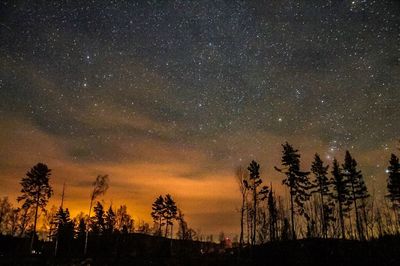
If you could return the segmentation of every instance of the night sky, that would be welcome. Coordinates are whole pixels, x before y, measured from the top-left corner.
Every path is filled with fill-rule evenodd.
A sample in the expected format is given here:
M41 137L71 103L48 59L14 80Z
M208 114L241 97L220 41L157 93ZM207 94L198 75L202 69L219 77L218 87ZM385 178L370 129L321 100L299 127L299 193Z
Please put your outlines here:
M371 193L382 197L386 192L385 170L391 152L397 152L400 127L400 1L344 0L322 1L276 0L266 1L153 1L20 1L1 1L0 9L0 194L14 199L19 192L19 182L29 168L38 162L43 162L53 169L51 183L56 191L51 204L59 204L62 182L67 184L65 205L75 214L80 210L88 212L90 184L98 174L110 174L110 189L102 200L115 206L125 203L135 218L150 222L151 204L159 194L171 193L186 216L190 226L204 233L238 233L240 196L234 176L236 166L246 166L253 158L261 164L263 180L274 185L281 195L286 194L281 185L282 176L272 168L280 163L281 143L288 141L301 151L303 168L307 169L316 151L330 164L335 155L341 161L347 148L359 163Z

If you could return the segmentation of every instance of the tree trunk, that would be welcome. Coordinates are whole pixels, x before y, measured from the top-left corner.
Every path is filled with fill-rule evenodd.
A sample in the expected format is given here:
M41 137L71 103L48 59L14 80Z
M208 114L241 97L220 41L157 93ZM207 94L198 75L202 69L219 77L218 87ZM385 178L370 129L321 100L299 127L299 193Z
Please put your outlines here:
M357 236L360 240L363 240L364 238L360 222L360 218L359 217L357 201L355 191L354 185L355 184L351 183L352 192L354 201L354 205L356 218L356 222Z
M256 231L257 213L257 193L255 185L254 184L253 191L253 210L253 223L252 244L255 245L256 243Z
M247 205L246 210L246 215L247 213L246 217L247 233L247 242L248 246L250 244L250 240L251 230L250 231L251 223L251 219L249 209L249 205Z
M350 233L350 239L354 239L353 228L351 216L351 214L349 215L349 219Z
M245 198L245 194L242 194L242 200L241 215L240 234L240 238L239 242L240 248L243 247L243 237L244 223L243 219L244 219Z
M37 192L36 201L35 215L34 219L34 223L32 236L30 246L30 252L32 253L34 242L34 241L36 234L36 228L38 212L39 204L39 192Z
M162 216L160 216L159 229L159 236L162 236Z
M84 249L84 255L88 254L87 253L88 238L89 228L90 219L91 211L93 200L93 198L92 198L90 203L89 214L88 220L86 226L85 242Z
M29 208L25 208L21 218L22 220L19 226L20 230L19 235L21 237L23 237L24 234L26 229L28 210L29 212ZM17 225L18 227L18 217L16 223Z
M363 212L364 220L363 218L365 226L366 227L362 226L365 228L365 236L367 240L369 237L369 231L368 224L369 226L368 219L368 215L366 209L366 205L364 201L363 203L363 209L362 207Z
M339 216L341 229L342 237L343 241L346 237L345 236L345 232L344 221L343 214L342 203L339 197L339 202L338 200L339 206Z
M292 240L295 240L296 238L295 228L294 215L294 205L292 191L292 187L290 190L291 209L291 222L292 236Z
M326 238L327 238L327 225L325 219L324 203L324 199L322 189L322 185L320 188L321 201L322 205L320 210L321 212L321 220L323 237Z
M166 223L165 232L165 236L167 239L168 233L168 224L169 220L167 218Z
M378 233L378 237L382 237L383 235L382 219L381 214L378 208L377 211L377 216L379 216L375 219L377 219Z
M393 214L394 220L394 228L393 233L395 234L399 234L399 220L398 213L397 213L395 205L392 205ZM389 213L389 210L388 211Z

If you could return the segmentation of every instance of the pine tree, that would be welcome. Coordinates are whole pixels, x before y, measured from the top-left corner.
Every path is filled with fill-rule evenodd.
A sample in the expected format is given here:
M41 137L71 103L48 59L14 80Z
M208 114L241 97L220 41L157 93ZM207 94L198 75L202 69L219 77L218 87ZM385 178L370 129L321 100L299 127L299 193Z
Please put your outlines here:
M247 168L249 172L249 181L245 180L243 181L245 185L246 188L252 191L253 208L252 225L252 232L251 239L252 245L255 245L256 241L257 214L258 199L263 200L267 197L268 190L268 186L263 186L258 192L258 187L262 184L262 180L260 177L260 166L257 162L253 160L250 164L248 168Z
M158 224L159 228L158 231L158 235L160 235L161 237L162 227L165 223L163 221L164 217L165 207L164 198L160 195L154 202L152 205L152 210L151 215L153 219L154 223Z
M170 226L171 230L171 237L173 234L173 220L175 220L177 216L177 213L178 209L175 202L170 194L167 194L164 199L165 207L165 211L163 212L164 218L166 222L166 228L165 235L167 238L168 234L168 226Z
M281 162L283 167L282 169L275 167L276 170L286 175L286 177L282 183L290 188L290 201L291 219L292 239L296 239L295 224L294 218L295 212L304 216L308 221L309 217L305 211L304 204L310 197L309 189L313 186L308 179L309 172L304 172L300 170L300 155L296 149L287 142L282 145L283 149Z
M77 231L77 238L79 241L83 241L85 237L86 231L86 223L84 218L81 218L80 217L78 226Z
M353 201L356 218L356 225L358 237L363 240L365 238L364 233L363 225L360 217L359 210L361 208L365 208L364 200L369 197L368 191L364 181L362 173L357 168L357 163L355 159L351 155L348 150L346 151L345 160L342 166L344 175L348 181L350 187L350 191L351 201ZM359 200L362 200L362 204L360 206Z
M111 205L105 215L105 233L110 235L111 234L114 232L116 223L116 216L114 211L113 210Z
M331 193L332 198L337 202L339 210L339 218L341 229L342 238L345 239L345 233L344 216L349 210L348 206L351 204L350 197L350 193L347 184L347 182L343 175L340 167L338 162L335 157L333 161L332 178L331 182L333 186L333 193Z
M276 201L272 190L272 186L271 185L271 189L268 194L268 200L267 200L269 219L269 229L270 241L275 241L277 238L277 230L278 214L278 210L276 205Z
M330 211L329 209L330 205L328 204L329 186L329 180L327 175L329 166L325 166L319 155L319 154L315 153L314 160L311 166L311 170L315 177L313 184L314 189L313 193L317 193L320 195L321 205L320 210L321 228L321 232L323 232L323 235L326 239L329 221L329 215Z
M105 225L105 214L103 205L99 202L98 201L96 205L94 208L94 216L90 218L91 222L90 224L91 230L93 235L101 235L104 233Z
M69 214L68 217L61 206L56 213L53 221L52 221L55 225L55 229L53 237L58 237L56 236L61 234L60 233L63 229L64 225L70 220Z
M55 221L56 227L56 228L54 236L56 244L55 252L58 253L58 250L63 251L64 253L69 251L70 247L71 244L74 238L74 224L70 217L70 214L68 208L64 210L61 206L55 216L54 223Z
M391 153L391 157L387 171L388 175L387 185L388 193L387 197L389 198L392 203L394 209L400 207L400 166L399 159L396 155L392 154Z
M399 220L399 218L398 220L399 212L398 212L400 205L400 166L399 159L395 154L391 154L391 156L387 170L388 176L387 184L388 194L385 196L391 201L394 214L397 219L397 224Z
M36 236L36 228L39 208L44 211L50 197L52 196L53 192L52 188L49 183L49 179L51 174L51 169L48 168L46 164L38 163L26 173L26 177L22 178L21 184L22 188L21 191L22 195L17 198L18 201L24 201L22 208L28 211L32 206L35 211L33 228L30 249L33 249L34 240Z

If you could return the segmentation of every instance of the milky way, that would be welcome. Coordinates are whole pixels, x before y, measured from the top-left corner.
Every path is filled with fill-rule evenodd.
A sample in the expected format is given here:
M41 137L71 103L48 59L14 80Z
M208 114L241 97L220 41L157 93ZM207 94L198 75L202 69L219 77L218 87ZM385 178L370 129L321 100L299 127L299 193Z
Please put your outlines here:
M281 143L288 140L301 150L304 160L304 167L308 167L314 152L319 152L329 164L334 156L342 160L345 149L349 149L360 164L369 185L384 195L385 169L391 152L396 152L396 140L400 138L400 1L298 1L294 0L250 1L154 1L56 1L46 4L2 1L0 15L0 124L2 129L0 135L0 168L5 173L0 179L4 185L0 190L2 194L18 193L18 182L25 170L38 161L46 161L54 171L54 182L59 185L66 177L71 187L71 205L80 206L87 199L78 192L86 190L96 172L106 172L114 176L114 191L125 191L120 198L114 194L110 199L130 202L133 209L140 209L139 215L148 215L151 200L168 187L174 193L196 225L206 231L217 214L235 215L237 191L223 192L224 188L235 189L234 168L256 158L264 167L263 176L279 185L281 178L272 168L279 163ZM217 188L199 195L189 189L197 185ZM222 220L217 226L233 232L236 223ZM154 176L170 182L147 186ZM207 216L201 202L217 206Z

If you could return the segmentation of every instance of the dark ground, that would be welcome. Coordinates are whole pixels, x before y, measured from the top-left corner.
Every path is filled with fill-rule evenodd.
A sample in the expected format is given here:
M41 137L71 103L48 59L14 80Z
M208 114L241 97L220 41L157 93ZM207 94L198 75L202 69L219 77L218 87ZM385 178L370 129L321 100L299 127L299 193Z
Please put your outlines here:
M330 239L309 239L294 241L286 241L270 243L252 248L246 248L241 251L237 249L222 249L219 244L190 241L171 240L163 238L137 234L105 238L90 238L88 253L86 258L80 254L81 246L76 240L70 246L60 246L59 256L54 256L54 244L49 242L40 242L37 248L42 253L38 255L30 255L25 251L29 244L29 239L15 238L0 236L0 265L180 265L219 265L311 265L335 266L344 265L400 265L400 237L385 237L381 239L361 242L357 241Z

